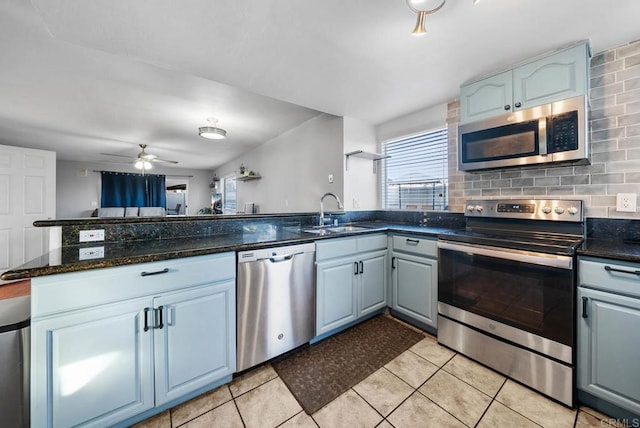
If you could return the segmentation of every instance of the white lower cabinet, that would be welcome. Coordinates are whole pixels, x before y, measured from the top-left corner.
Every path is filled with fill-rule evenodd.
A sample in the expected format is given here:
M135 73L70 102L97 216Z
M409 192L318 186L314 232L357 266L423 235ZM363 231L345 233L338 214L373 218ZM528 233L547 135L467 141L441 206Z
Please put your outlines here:
M36 278L32 279L32 300L36 309L32 317L31 425L39 427L111 426L212 384L235 372L235 255L231 253L213 255ZM109 302L101 305L85 305L84 299L71 291L81 284ZM58 297L45 303L42 298L51 296L55 289Z
M599 406L611 404L625 410L638 418L640 411L640 264L634 263L581 257L578 266L579 283L577 300L578 308L577 327L578 331L577 388L598 399L588 404L613 416L624 418L627 414L617 415L617 410Z
M391 238L393 243L392 258L392 306L394 311L416 321L423 326L437 328L437 252L436 241L432 239L395 235Z
M316 337L349 324L360 318L385 308L387 304L386 294L387 262L387 237L383 234L349 238L339 238L316 242Z

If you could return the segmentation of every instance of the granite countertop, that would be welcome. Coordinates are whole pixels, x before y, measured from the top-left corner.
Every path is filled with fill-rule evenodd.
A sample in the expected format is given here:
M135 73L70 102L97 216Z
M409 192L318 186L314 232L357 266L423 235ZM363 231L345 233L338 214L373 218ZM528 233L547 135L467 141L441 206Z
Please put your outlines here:
M315 235L284 227L265 231L250 231L202 237L191 237L110 243L95 242L79 245L66 246L50 252L23 265L5 272L0 276L1 280L15 280L55 274L88 270L202 255L231 251L238 251L311 242L326 239L384 232L393 232L417 234L427 237L435 237L455 231L456 229L375 222L353 223L366 229L322 236ZM94 259L80 260L79 255L80 249L104 246L104 257Z
M640 263L640 240L629 240L625 239L615 240L611 240L591 238L587 238L578 250L578 255L583 256L599 257L624 261L636 262Z

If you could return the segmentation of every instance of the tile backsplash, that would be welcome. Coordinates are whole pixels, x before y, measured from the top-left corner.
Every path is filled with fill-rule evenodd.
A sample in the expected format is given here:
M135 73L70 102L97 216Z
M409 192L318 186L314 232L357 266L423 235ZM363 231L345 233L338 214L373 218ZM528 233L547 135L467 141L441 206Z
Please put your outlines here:
M539 167L517 168L483 172L465 173L457 170L457 127L459 119L459 100L449 102L447 117L449 136L449 210L453 212L463 212L465 200L472 198L549 198L580 199L585 203L587 217L592 217L640 219L640 210L634 213L616 212L616 193L640 193L640 40L593 55L590 68L590 118L591 164L579 166Z

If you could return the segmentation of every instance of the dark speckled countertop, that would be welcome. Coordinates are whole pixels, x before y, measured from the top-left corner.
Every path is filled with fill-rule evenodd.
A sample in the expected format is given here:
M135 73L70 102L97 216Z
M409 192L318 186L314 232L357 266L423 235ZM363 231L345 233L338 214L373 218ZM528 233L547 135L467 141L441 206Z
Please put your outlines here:
M231 251L239 251L310 242L327 239L383 232L411 233L434 238L442 234L446 234L459 229L439 227L416 226L379 222L356 223L368 229L318 236L285 227L279 227L257 232L239 232L210 236L130 241L110 243L96 242L79 245L69 245L48 253L21 266L3 273L0 279L7 280L14 280L63 273L80 271L163 260ZM82 248L104 247L104 258L88 260L79 260L79 252Z
M640 263L640 241L623 239L617 240L612 240L592 238L587 238L582 246L578 251L578 255L585 256L605 258L625 261L636 262Z

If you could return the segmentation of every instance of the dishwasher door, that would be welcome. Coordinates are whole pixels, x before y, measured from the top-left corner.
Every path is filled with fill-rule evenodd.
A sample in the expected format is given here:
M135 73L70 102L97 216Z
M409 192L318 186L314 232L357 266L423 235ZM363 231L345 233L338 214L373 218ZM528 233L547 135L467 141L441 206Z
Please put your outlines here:
M315 322L315 288L314 273L315 243L242 252L238 252L237 299L237 371L242 371L306 343L314 336Z

